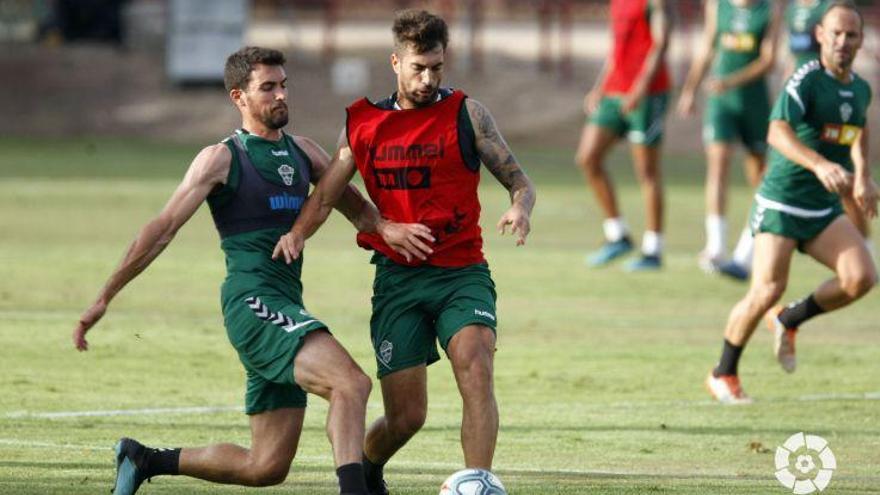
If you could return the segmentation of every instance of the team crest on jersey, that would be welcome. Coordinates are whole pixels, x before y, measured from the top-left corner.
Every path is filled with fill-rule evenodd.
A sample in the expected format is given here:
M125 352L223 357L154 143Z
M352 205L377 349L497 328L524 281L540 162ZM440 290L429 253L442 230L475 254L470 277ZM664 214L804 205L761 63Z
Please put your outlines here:
M737 8L734 13L734 16L731 23L732 29L736 32L743 32L748 30L751 13L749 10Z
M840 112L841 118L844 123L848 122L852 116L853 110L852 106L849 103L845 102L840 106Z
M381 344L379 350L379 360L387 366L390 362L392 357L393 348L393 344L385 339Z
M277 170L282 179L283 183L287 186L292 186L295 173L294 168L287 164L282 164Z

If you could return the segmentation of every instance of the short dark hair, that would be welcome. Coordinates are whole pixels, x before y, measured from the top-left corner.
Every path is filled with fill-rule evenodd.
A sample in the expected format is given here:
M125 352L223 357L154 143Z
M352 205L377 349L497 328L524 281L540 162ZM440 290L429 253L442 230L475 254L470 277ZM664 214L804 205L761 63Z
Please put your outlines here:
M826 8L820 23L823 23L828 14L835 8L842 8L854 12L859 17L861 30L864 30L864 19L861 12L852 0L833 0Z
M226 61L224 71L224 84L227 91L234 89L242 89L246 87L248 83L250 74L254 69L254 65L261 64L273 66L284 65L286 60L283 54L279 51L274 49L250 46L246 46L237 51L229 56Z
M436 48L439 43L445 51L449 38L447 25L443 19L424 10L407 9L396 13L392 29L395 40L395 47L399 49L411 44L418 54L430 51Z

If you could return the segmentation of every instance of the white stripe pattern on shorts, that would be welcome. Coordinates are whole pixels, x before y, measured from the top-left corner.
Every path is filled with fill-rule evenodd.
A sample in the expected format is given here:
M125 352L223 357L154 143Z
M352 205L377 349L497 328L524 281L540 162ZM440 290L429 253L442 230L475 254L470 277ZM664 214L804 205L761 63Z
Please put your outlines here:
M766 198L756 193L755 198L758 205L763 208L782 212L794 216L802 218L819 218L824 217L832 213L833 208L829 207L821 210L812 210L789 205Z

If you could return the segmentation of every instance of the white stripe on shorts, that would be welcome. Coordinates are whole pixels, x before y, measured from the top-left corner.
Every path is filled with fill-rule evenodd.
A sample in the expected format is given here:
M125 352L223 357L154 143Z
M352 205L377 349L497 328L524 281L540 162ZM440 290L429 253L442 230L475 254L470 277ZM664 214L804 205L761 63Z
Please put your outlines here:
M763 208L782 212L794 216L802 218L820 218L831 214L833 209L831 207L820 210L814 210L806 209L789 205L768 199L756 193L755 198L758 205Z

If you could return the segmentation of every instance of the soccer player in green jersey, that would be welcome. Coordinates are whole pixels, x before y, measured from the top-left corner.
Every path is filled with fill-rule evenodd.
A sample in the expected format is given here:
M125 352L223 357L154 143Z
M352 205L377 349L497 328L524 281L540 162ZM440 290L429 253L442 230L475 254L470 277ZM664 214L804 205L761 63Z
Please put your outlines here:
M828 6L830 0L791 0L785 12L785 23L787 28L790 59L785 75L789 76L798 68L810 61L819 58L819 46L815 33L815 29Z
M751 287L730 313L725 330L723 350L719 364L707 377L706 385L714 397L723 403L742 403L751 401L741 387L738 375L738 362L745 344L764 315L775 333L774 353L786 372L795 370L795 337L799 326L812 317L841 308L864 296L877 282L877 271L861 235L848 217L842 214L841 197L850 196L869 219L877 215L877 187L870 174L868 163L869 134L866 117L871 98L870 86L850 69L863 40L863 21L857 9L849 2L832 2L817 29L822 57L799 68L787 82L773 109L768 140L772 148L769 169L755 197L750 224L755 235L755 262ZM773 308L784 292L788 280L791 257L796 248L835 272L835 276L822 284L808 296L781 309Z
M740 139L746 150L745 167L746 176L752 187L757 187L765 166L767 124L770 108L766 77L774 65L778 33L783 11L770 0L706 0L705 25L701 51L691 66L678 103L678 114L688 117L694 114L696 94L711 65L711 74L706 83L708 96L704 113L703 132L707 161L706 190L706 244L699 257L700 265L706 272L717 272L742 280L748 278L752 249L752 237L747 228L743 230L731 261L726 259L726 218L728 173L736 139Z
M117 474L114 495L132 495L144 480L159 475L184 475L215 482L251 486L266 486L281 483L287 476L302 431L307 391L329 401L326 428L333 450L341 494L367 494L361 458L365 424L365 407L372 383L342 346L330 335L325 324L304 310L300 278L301 262L290 264L270 259L276 240L293 225L310 186L325 174L330 158L312 139L285 134L281 129L288 123L287 86L283 55L276 50L247 47L229 56L223 75L230 98L242 115L242 128L221 143L206 147L196 156L179 186L159 215L143 227L94 303L83 313L73 333L74 344L81 352L89 349L85 334L102 318L112 298L158 256L204 201L209 203L226 257L227 275L220 292L228 336L247 372L246 412L249 416L252 438L250 449L230 444L217 444L201 448L153 449L125 437L115 446ZM374 232L381 220L376 209L350 186L336 205L361 231Z
M792 0L786 11L785 18L788 34L790 58L786 72L786 78L790 77L796 69L808 62L819 58L819 46L815 32L816 27L829 4L829 0ZM846 213L866 239L870 247L869 234L869 220L863 214L860 208L847 197L842 197L842 203Z

